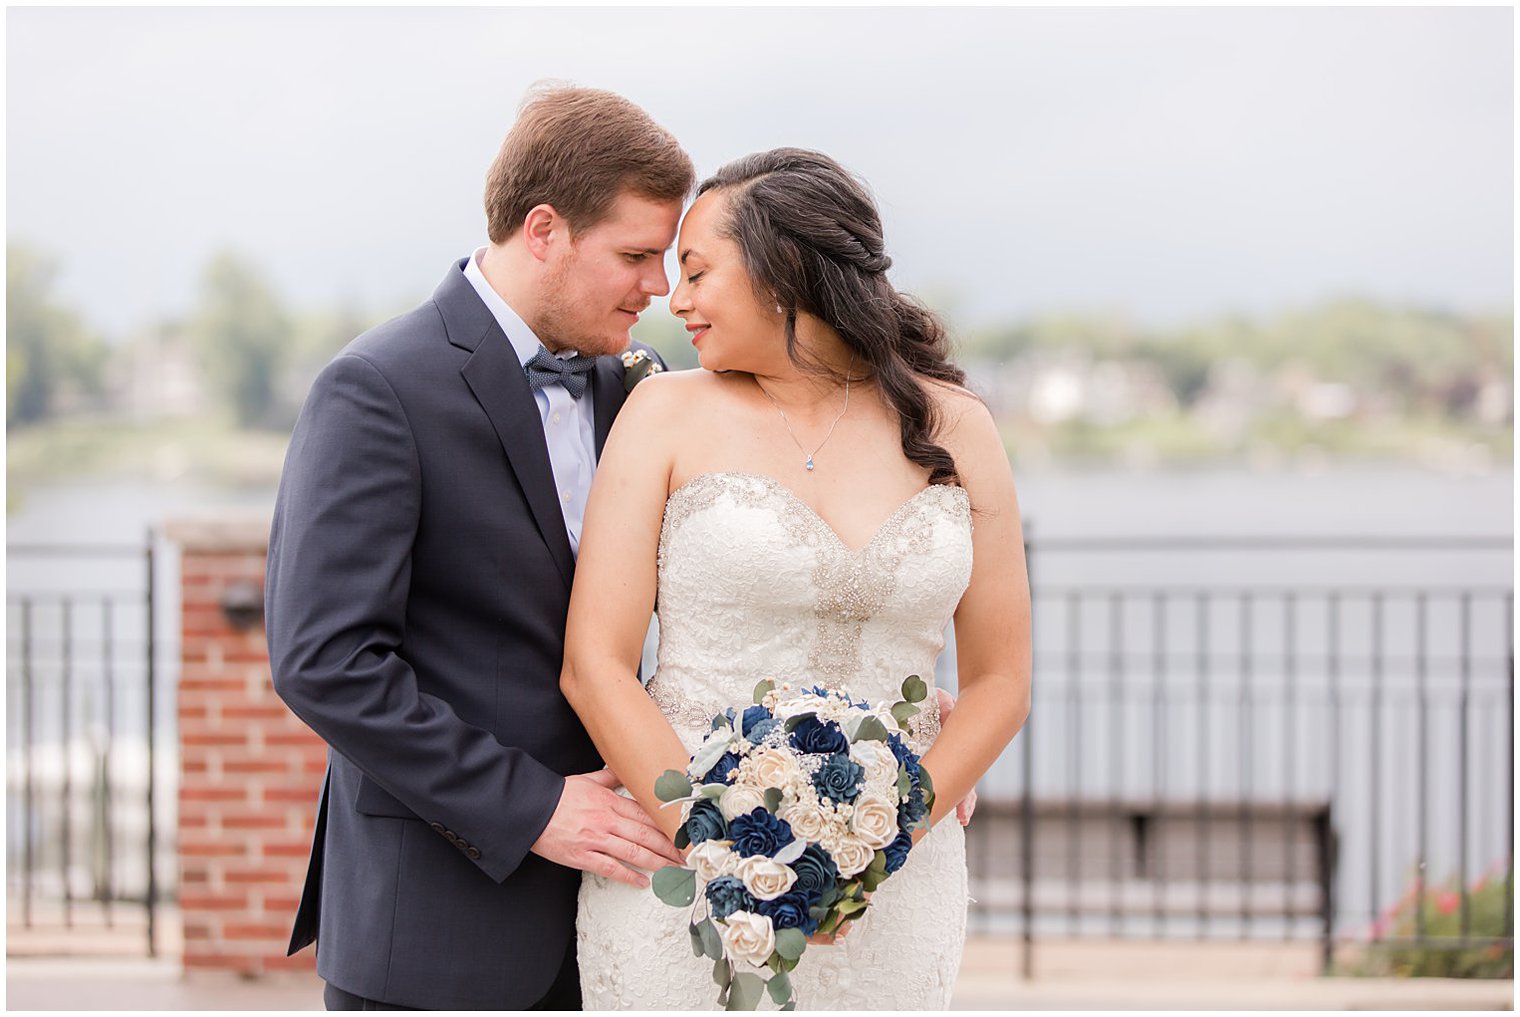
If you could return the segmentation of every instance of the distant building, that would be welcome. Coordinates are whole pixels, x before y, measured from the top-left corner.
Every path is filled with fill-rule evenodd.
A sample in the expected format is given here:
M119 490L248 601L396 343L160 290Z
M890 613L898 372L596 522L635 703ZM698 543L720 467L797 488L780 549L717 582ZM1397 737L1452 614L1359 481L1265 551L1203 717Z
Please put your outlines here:
M136 335L118 351L108 372L107 388L113 404L122 415L137 421L190 417L204 413L210 406L209 389L187 331L177 323L166 323Z

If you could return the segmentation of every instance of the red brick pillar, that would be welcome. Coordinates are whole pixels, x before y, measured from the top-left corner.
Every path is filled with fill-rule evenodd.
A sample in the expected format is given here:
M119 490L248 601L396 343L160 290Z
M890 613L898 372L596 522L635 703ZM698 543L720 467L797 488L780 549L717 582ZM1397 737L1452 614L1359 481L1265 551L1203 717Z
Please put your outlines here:
M325 759L325 745L288 710L272 688L262 615L262 596L268 520L179 521L168 526L169 538L181 547L182 641L178 705L180 762L178 807L179 895L184 928L185 969L223 969L251 977L278 970L307 970L315 967L311 949L287 959L286 948L305 873Z

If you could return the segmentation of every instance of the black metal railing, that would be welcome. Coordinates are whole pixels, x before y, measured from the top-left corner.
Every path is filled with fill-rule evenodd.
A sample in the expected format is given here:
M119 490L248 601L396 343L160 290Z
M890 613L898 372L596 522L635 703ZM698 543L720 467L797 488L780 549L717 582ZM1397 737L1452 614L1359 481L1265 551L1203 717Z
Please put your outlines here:
M983 784L983 802L969 832L974 928L1022 933L1025 974L1032 972L1034 943L1042 936L1187 937L1317 941L1327 971L1343 945L1513 949L1513 591L1507 584L1420 581L1361 584L1319 581L1222 582L1186 576L1221 570L1177 567L1179 555L1312 554L1311 570L1338 572L1336 554L1512 553L1509 538L1358 538L1183 538L1028 541L1034 620L1034 707L1025 729ZM1132 584L1100 582L1090 566L1064 569L1078 579L1046 580L1055 556L1130 555ZM1481 868L1505 887L1503 923L1482 930L1473 926L1473 876ZM1456 935L1432 934L1420 905L1440 876L1455 881L1448 900L1460 915ZM1162 567L1144 562L1157 552L1170 552ZM1281 571L1241 565L1239 575Z
M1034 602L1034 710L1024 731L988 777L969 840L974 928L1021 933L1029 973L1036 939L1047 936L1267 938L1318 944L1327 969L1346 943L1456 949L1513 944L1513 591L1506 584L1432 579L1324 582L1322 573L1346 552L1403 560L1419 554L1512 553L1509 539L1380 539L1365 538L1030 540L1027 546ZM153 548L9 546L8 872L19 925L143 916L148 952L154 952L155 905L166 897L158 860L164 801L156 728ZM1287 581L1219 582L1217 562L1313 554L1316 574ZM1389 906L1424 893L1451 877L1457 933L1434 933L1419 907L1407 932L1389 919ZM1478 928L1471 879L1495 866L1505 889L1499 929ZM1130 583L1103 576L1105 555L1134 557ZM1215 562L1199 579L1177 563L1190 556ZM1275 571L1242 564L1239 576Z
M143 545L7 545L8 801L7 865L11 930L140 929L147 954L156 956L160 817L155 644L155 548L151 534Z

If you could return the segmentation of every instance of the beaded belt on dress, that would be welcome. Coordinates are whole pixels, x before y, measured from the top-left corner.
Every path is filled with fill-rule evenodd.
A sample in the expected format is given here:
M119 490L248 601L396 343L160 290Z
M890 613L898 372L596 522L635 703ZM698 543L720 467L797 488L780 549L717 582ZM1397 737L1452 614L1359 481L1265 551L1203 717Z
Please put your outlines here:
M656 673L647 684L647 691L677 732L683 736L683 743L690 742L692 735L698 743L711 729L712 718L728 707L740 705L735 702L705 706L684 696ZM940 732L940 717L937 697L930 695L920 706L920 712L909 720L906 726L908 742L915 751L921 753L931 745ZM689 744L688 748L695 749L695 744Z

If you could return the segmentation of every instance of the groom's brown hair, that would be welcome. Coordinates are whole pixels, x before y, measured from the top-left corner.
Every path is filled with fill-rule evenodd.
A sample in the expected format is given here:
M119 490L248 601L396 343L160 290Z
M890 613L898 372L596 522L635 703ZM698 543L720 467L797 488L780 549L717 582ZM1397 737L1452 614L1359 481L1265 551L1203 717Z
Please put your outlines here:
M693 163L670 132L654 122L644 110L622 96L605 90L556 85L531 89L488 174L485 196L489 240L499 244L520 229L529 209L547 203L566 219L572 231L584 231L607 216L617 195L628 190L642 197L664 201L685 199L696 183Z

